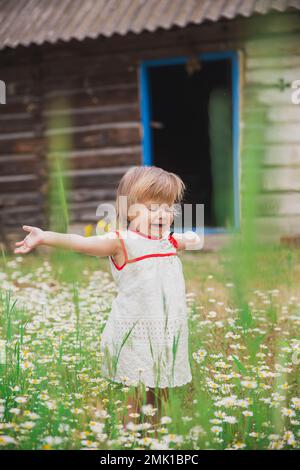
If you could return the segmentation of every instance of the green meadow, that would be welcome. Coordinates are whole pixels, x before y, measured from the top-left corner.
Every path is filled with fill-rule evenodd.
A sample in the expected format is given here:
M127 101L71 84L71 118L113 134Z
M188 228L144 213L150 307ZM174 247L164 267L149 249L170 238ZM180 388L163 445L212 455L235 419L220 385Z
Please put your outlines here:
M132 387L115 384L101 377L101 363L100 338L114 298L117 292L109 270L108 260L63 251L35 252L25 256L12 256L2 253L0 311L1 362L0 367L0 445L2 449L290 449L300 448L300 399L298 365L300 358L300 302L298 286L300 279L300 256L298 251L270 244L258 246L250 262L245 262L245 250L235 251L228 245L218 252L188 252L181 255L186 281L186 293L189 315L189 347L193 381L187 385L169 390L169 399L164 404L163 415L158 423L152 423L156 410L145 403L138 417L126 403ZM129 423L125 429L121 421L125 414ZM242 257L238 264L236 256Z

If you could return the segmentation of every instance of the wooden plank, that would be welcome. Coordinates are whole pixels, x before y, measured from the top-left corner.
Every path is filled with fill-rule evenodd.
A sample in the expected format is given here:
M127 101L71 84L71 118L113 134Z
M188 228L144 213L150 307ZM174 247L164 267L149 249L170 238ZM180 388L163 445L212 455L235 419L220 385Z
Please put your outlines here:
M102 106L90 106L65 108L50 110L45 110L44 115L49 127L50 123L52 129L60 128L62 119L71 119L72 124L76 127L99 124L103 124L111 122L140 122L140 111L138 102L130 103Z
M279 193L273 192L275 193L265 193L259 194L257 198L258 206L258 210L261 215L276 216L285 216L296 215L300 216L300 192L293 192Z
M35 173L30 175L18 175L0 176L0 191L4 193L10 192L23 191L29 191L36 190L40 187L39 182Z
M256 70L261 71L262 69L267 70L283 70L290 67L296 68L300 67L300 55L286 55L288 56L270 57L248 57L245 65L247 71L252 71Z
M140 105L136 102L127 102L129 103L107 105L91 106L93 107L86 106L86 107L54 109L48 109L44 111L44 115L48 118L49 117L70 116L69 115L75 116L79 116L87 114L90 115L95 114L98 116L102 114L106 116L111 114L113 115L118 114L124 112L129 112L133 110L138 110Z
M251 123L246 122L244 140L245 145L249 145L251 142L262 144L263 142L266 147L270 144L293 144L297 146L300 144L299 124L294 122L282 123L273 123L269 125L260 122L256 123Z
M52 76L47 74L43 79L44 86L48 95L54 93L64 90L67 92L74 90L81 90L79 91L89 93L91 89L94 89L99 87L115 87L129 85L134 86L136 79L135 70L129 70L122 65L122 61L120 59L118 66L118 70L115 74L108 66L104 71L97 61L97 66L98 70L94 71L94 64L91 59L91 65L85 70L78 68L67 80L65 77L64 70L61 70L60 76ZM99 56L99 60L101 60L101 56ZM76 60L76 57L71 60Z
M0 122L1 135L2 133L7 134L16 132L19 133L23 132L30 133L32 130L33 126L33 122L30 115L28 118L24 119L5 119L6 115L2 113L1 117Z
M111 122L126 122L131 121L135 122L140 120L140 112L138 103L132 103L122 109L116 109L108 110L109 106L105 107L101 107L101 106L93 108L89 107L75 108L67 109L52 113L51 124L51 128L55 129L61 126L60 120L65 116L66 118L71 117L72 125L75 127L85 126L90 125L103 124ZM116 108L122 108L122 106L116 106Z
M293 166L300 166L300 145L284 144L279 145L277 144L272 144L265 147L264 156L264 164L267 165Z
M29 192L22 192L4 193L0 192L0 206L10 207L14 206L35 205L41 205L43 199L41 194L38 192L33 192L27 191Z
M70 134L91 132L96 131L126 130L133 129L139 129L141 123L137 121L135 122L108 122L100 124L86 125L88 126L68 127L64 128L60 127L55 129L49 128L45 130L45 136L57 136Z
M63 175L71 177L74 176L88 176L92 175L108 177L115 175L119 176L125 173L132 166L120 166L120 167L91 169L73 170L69 170L62 172ZM52 174L55 175L55 172Z
M11 209L7 210L6 209L2 210L2 219L4 223L5 228L10 227L19 227L25 224L31 225L44 226L44 217L42 213L42 207L37 206L29 207L24 206L18 211L12 211Z
M290 86L282 91L278 88L272 87L267 87L263 89L248 84L244 91L244 108L265 105L267 109L274 106L281 106L292 105L292 93L293 91Z
M112 200L116 199L116 189L110 188L78 188L76 191L72 190L68 190L68 200L71 204L71 202L83 202L94 201L98 203L98 204L103 201Z
M99 215L97 215L97 208L100 203L104 203L114 204L115 200L102 200L104 201L97 202L79 203L75 204L73 203L69 205L70 219L72 223L76 222L97 223L99 220Z
M57 98L62 98L73 97L77 95L80 96L84 95L93 97L107 93L123 93L128 91L137 90L137 85L135 81L131 83L127 83L107 84L108 85L102 84L95 86L90 85L87 87L71 88L67 87L68 83L65 83L64 88L58 88L54 90L44 92L44 100L54 100Z
M290 144L294 143L296 144L300 144L300 140L299 123L281 123L279 124L274 124L271 126L266 128L265 137L265 143L285 143Z
M68 168L73 169L95 168L104 167L109 167L127 165L139 165L141 162L141 148L138 146L131 147L117 147L118 152L110 152L108 148L101 149L83 150L75 152L66 152L57 157L63 159ZM55 158L55 154L53 155L48 158Z
M282 123L288 124L289 123L296 123L300 126L300 107L293 104L289 104L285 105L276 105L267 107L262 105L252 106L248 106L243 112L243 123L244 127L255 125L263 125L271 127L273 124Z
M31 139L34 137L34 133L31 129L31 131L23 132L19 132L1 133L0 136L0 141L5 141L21 139Z
M278 35L271 37L267 36L246 41L244 47L247 57L271 57L294 56L299 54L300 50L299 35L291 33L293 34Z
M117 90L111 90L100 92L96 92L89 95L85 93L83 93L73 96L66 97L65 99L56 98L51 98L45 99L45 109L53 110L54 109L60 110L66 108L66 104L69 107L83 107L104 106L117 104L121 104L134 103L138 102L138 92L137 88L125 90L121 89Z
M120 127L104 129L100 131L94 131L82 133L77 133L72 135L72 148L81 149L91 149L109 147L116 145L116 146L140 145L140 129L135 126L131 127ZM56 139L56 151L65 150L65 143L63 139Z
M80 188L97 188L101 187L101 189L116 189L120 179L129 167L120 167L118 168L97 169L75 170L71 170L63 173L65 176L70 178L71 184L71 188L74 190Z
M294 168L279 167L275 168L265 168L262 174L262 189L266 191L300 191L300 168Z
M296 66L288 65L284 68L274 68L270 70L263 67L260 69L250 70L246 70L245 75L245 80L246 84L256 85L274 85L279 84L279 81L282 80L286 83L290 84L300 76L300 63Z
M33 154L25 155L20 155L0 156L0 175L4 176L6 175L27 174L32 174L36 169L36 158Z
M280 237L284 235L292 235L300 233L300 216L280 216L276 217L258 217L255 219L255 223L258 235L257 240L264 242L271 241L277 244L280 240Z

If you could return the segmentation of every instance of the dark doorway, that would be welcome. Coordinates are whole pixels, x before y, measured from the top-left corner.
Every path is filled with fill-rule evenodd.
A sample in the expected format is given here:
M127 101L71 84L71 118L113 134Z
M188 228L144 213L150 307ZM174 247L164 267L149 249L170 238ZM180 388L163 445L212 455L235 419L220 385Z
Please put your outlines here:
M204 216L205 228L230 227L234 226L234 219L233 156L232 121L232 64L230 58L218 60L195 60L182 63L156 65L148 67L148 79L152 158L152 164L176 173L182 178L187 187L184 203L194 203L204 204Z

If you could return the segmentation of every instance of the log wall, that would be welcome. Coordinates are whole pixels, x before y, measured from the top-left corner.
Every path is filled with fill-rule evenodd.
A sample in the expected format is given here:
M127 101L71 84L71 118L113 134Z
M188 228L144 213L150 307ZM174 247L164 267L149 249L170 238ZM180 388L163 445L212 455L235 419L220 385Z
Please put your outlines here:
M139 64L144 60L185 55L190 56L206 51L239 50L241 55L240 183L241 200L243 196L243 178L249 167L243 168L243 160L250 162L253 153L262 157L259 161L262 183L258 202L260 207L258 221L261 227L274 227L271 232L277 240L281 234L300 231L300 107L291 103L291 80L300 79L300 30L299 13L289 12L200 25L137 35L118 36L50 45L23 47L1 51L0 79L7 84L7 105L0 105L0 217L2 237L21 236L21 224L36 225L46 229L48 221L49 166L55 157L62 158L66 166L66 175L70 178L69 205L72 226L79 230L85 225L96 221L96 207L102 202L113 201L119 179L130 166L142 164L139 92Z

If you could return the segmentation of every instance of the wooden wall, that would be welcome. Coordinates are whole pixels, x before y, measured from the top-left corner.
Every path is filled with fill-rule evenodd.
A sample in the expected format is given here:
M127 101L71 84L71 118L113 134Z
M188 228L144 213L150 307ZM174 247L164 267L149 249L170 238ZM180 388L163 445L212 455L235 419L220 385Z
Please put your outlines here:
M281 233L300 231L300 106L292 105L290 82L300 78L300 30L299 13L287 13L206 24L157 32L71 42L6 50L1 53L0 79L5 81L7 86L7 105L0 105L0 212L1 232L9 239L22 234L21 225L25 223L48 228L48 215L49 169L56 156L63 158L70 181L69 203L72 227L80 232L83 226L96 221L96 209L99 203L114 200L116 187L121 176L130 166L142 164L138 73L141 60L184 55L190 56L201 52L232 49L241 51L241 111L240 188L243 195L243 177L250 168L253 154L260 157L262 184L259 198L260 214L258 220L262 227L276 227L271 231L278 238ZM243 159L250 164L243 166Z

